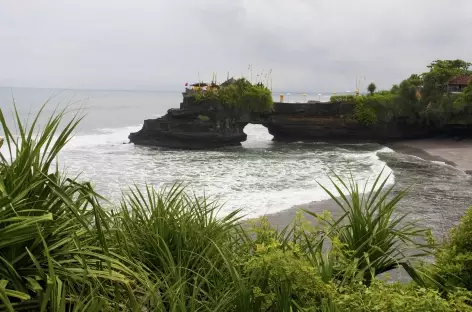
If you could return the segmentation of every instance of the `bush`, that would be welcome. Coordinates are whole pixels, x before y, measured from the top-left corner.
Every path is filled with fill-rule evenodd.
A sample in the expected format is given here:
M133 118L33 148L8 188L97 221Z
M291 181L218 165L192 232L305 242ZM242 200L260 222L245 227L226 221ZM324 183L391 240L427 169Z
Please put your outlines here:
M376 123L389 123L393 119L395 114L395 110L393 104L396 97L390 92L383 91L367 96L362 96L358 98L358 104L365 104L359 106L360 115L358 115L360 119L366 122L371 124Z
M455 98L453 102L454 114L457 115L461 115L465 114L470 115L472 114L472 79L469 84L464 90L461 94L456 97Z
M354 116L357 121L362 124L368 126L376 123L377 121L377 116L375 110L364 103L363 99L359 98L356 102L354 112Z
M356 96L351 95L343 96L332 96L330 101L333 103L342 103L353 104L355 105L354 114L354 118L359 122L365 125L370 125L378 123L388 123L394 118L394 95L388 91L382 91L368 96L364 95Z
M438 251L436 258L439 276L444 280L447 286L457 286L472 290L472 206L466 212L457 226L451 230L449 237Z
M458 75L471 75L472 73L468 68L471 64L460 60L437 60L428 65L429 71L420 75L414 74L400 83L393 86L390 92L384 91L375 93L375 84L369 85L370 96L331 96L331 102L335 103L339 102L356 104L355 119L366 125L377 123L388 123L392 121L396 121L401 124L405 123L440 129L447 124L457 124L470 125L472 121L472 85L467 88L459 95L454 95L447 92L446 87L450 79Z
M369 288L361 284L352 285L340 291L339 295L335 296L334 303L338 311L367 312L381 311L398 312L443 312L472 311L472 307L468 303L472 299L470 293L462 292L458 292L445 297L436 291L431 289L422 288L412 285L403 285L398 283L390 284L380 281L375 281ZM337 311L332 309L332 312Z
M195 95L196 102L199 102L207 100L218 100L224 107L248 111L259 112L267 111L272 108L273 104L272 94L270 90L261 84L254 85L245 79L241 78L230 84L221 86L217 89L213 89L205 91L198 91Z
M307 224L299 213L295 221L280 232L272 229L265 218L259 219L249 231L253 238L247 241L245 256L241 257L243 268L243 275L247 283L245 287L251 289L248 300L249 304L239 311L296 311L302 307L308 311L315 311L314 307L318 307L325 299L330 298L335 286L330 280L323 281L318 268L310 261L307 246L304 242L305 237L309 237L319 240L318 234L313 236L313 229L308 229Z

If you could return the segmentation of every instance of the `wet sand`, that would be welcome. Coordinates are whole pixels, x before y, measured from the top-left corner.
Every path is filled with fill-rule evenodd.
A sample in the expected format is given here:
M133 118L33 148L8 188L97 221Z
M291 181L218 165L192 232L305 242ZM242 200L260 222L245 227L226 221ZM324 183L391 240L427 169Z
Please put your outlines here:
M297 212L302 211L308 211L316 214L320 214L325 211L329 211L335 220L343 215L343 211L337 204L334 200L330 199L331 200L326 200L320 201L294 206L289 209L278 212L278 213L266 215L267 218L270 224L277 228L281 229L290 224L295 219ZM305 212L304 215L311 223L316 223L316 219Z
M453 166L469 174L472 174L472 139L467 139L458 141L451 139L423 139L421 140L416 140L402 141L386 145L390 148L401 153L413 155L427 160L436 161L441 161Z

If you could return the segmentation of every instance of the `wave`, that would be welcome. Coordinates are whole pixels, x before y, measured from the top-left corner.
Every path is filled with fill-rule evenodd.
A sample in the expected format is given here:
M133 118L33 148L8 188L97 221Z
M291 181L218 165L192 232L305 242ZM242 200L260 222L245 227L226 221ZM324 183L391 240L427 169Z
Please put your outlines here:
M243 213L251 217L278 212L297 205L329 199L329 195L317 184L325 185L330 191L336 191L328 178L332 170L344 178L348 178L351 174L362 187L366 182L369 189L381 171L384 178L388 176L388 184L393 184L395 180L391 169L378 157L378 153L393 153L391 149L380 146L374 151L372 146L349 148L344 145L305 144L301 149L299 145L273 144L266 128L259 125L248 125L245 130L248 135L248 141L243 144L243 148L231 150L193 151L183 151L137 148L128 143L128 133L138 131L142 125L135 125L118 128L99 128L87 133L77 133L65 148L61 156L61 164L67 167L71 175L82 173L82 178L93 181L99 192L112 201L119 199L122 188L134 183L141 185L147 182L158 187L184 181L191 191L199 196L205 194L225 204L220 214L226 214L235 209L243 209Z
M113 145L127 143L129 142L128 137L130 133L138 131L141 129L142 125L136 125L134 126L130 126L119 128L103 128L94 130L97 133L81 134L77 134L72 138L68 144L65 149L88 148L86 149L95 147L99 145Z

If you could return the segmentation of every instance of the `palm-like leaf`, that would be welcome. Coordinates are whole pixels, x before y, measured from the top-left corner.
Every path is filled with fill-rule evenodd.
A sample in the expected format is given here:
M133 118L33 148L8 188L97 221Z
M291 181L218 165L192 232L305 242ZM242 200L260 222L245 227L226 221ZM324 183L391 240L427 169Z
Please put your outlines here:
M227 259L228 251L234 248L234 237L239 225L236 211L222 218L217 217L219 206L215 203L187 195L179 184L171 188L158 191L148 185L143 191L137 187L130 189L128 194L124 195L120 211L114 217L113 231L116 244L115 248L120 251L127 257L143 264L151 273L161 297L152 299L158 301L161 308L167 310L189 310L219 306L231 303L229 299L234 297L228 293L229 272L232 262Z
M6 309L23 310L60 311L80 303L81 298L91 295L90 290L95 287L91 281L98 279L112 283L129 283L128 276L135 274L108 252L101 224L109 224L108 216L98 204L98 196L88 183L80 183L73 179L63 178L54 162L62 148L70 139L72 133L80 120L77 113L59 132L61 121L67 111L61 111L49 118L42 130L38 131L37 124L41 110L28 128L22 123L17 111L15 110L18 137L7 125L3 112L0 109L0 120L5 136L4 140L8 150L8 155L0 154L0 253L0 276L3 280L1 287L2 300Z
M392 193L394 186L386 187L390 175L381 180L383 170L377 177L369 191L365 189L361 191L352 176L347 183L335 173L331 181L337 192L336 196L324 186L320 185L346 214L336 224L332 224L333 232L329 235L334 241L334 248L338 248L346 261L355 267L353 275L360 276L363 281L369 284L372 278L380 274L401 266L408 267L411 260L428 255L431 251L432 246L422 243L428 231L419 227L414 220L408 220L408 214L395 214L396 205L404 197L406 190L395 195Z

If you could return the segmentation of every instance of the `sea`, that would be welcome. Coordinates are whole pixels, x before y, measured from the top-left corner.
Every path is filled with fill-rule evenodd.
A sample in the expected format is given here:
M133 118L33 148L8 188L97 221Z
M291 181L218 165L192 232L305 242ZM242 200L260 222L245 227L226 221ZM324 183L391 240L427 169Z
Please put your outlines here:
M65 122L76 114L83 117L73 137L59 157L60 168L71 176L77 176L84 181L91 181L98 192L110 200L110 205L118 204L123 194L133 187L143 188L147 184L162 189L180 184L198 197L204 197L221 204L220 215L225 215L239 208L246 219L279 212L297 205L329 199L329 195L322 189L321 184L334 192L330 179L334 173L346 178L353 177L356 182L368 189L379 174L388 179L388 185L395 185L394 193L409 187L407 195L399 207L400 211L441 233L446 233L448 228L458 220L468 206L472 204L472 177L453 167L440 162L427 161L412 155L398 153L387 147L376 144L338 144L297 142L293 143L281 143L272 141L272 137L262 125L248 124L244 130L249 138L239 147L235 147L201 151L174 150L155 147L137 146L129 143L128 135L139 130L145 119L156 118L165 114L169 108L178 107L182 97L181 92L37 89L31 88L0 88L0 106L9 124L14 127L13 108L15 104L21 120L30 122L44 104L39 124L44 125L45 121L55 110L66 109ZM291 92L284 97L291 102L302 102L310 100L329 100L330 93L303 94ZM274 101L279 99L279 92L274 94ZM3 146L1 151L5 153L7 147Z

